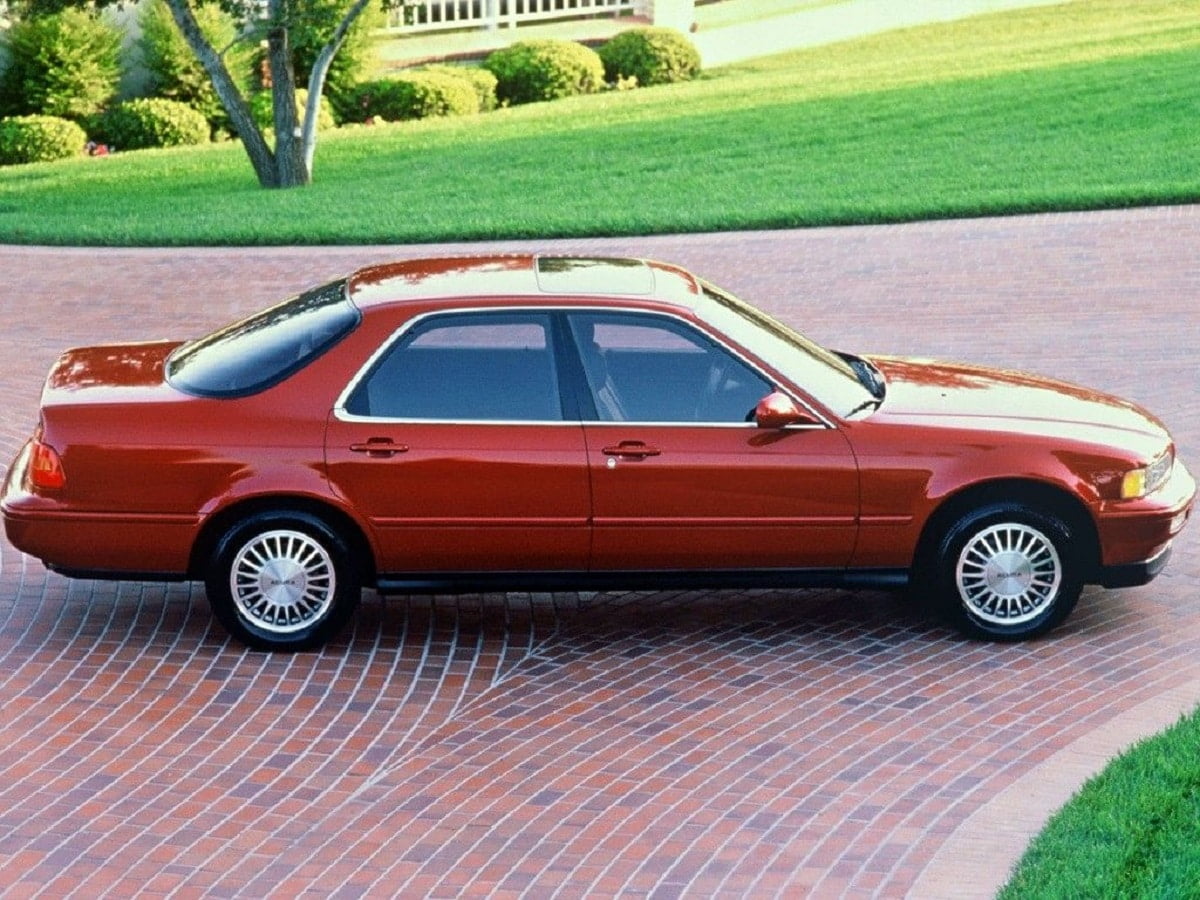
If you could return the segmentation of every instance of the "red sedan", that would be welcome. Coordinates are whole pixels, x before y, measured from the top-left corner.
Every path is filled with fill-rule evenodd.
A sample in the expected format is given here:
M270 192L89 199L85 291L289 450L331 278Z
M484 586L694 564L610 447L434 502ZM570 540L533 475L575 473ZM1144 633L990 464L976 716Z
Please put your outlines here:
M70 577L204 580L213 611L231 633L254 647L289 651L319 646L344 626L366 585L385 592L509 589L852 585L900 587L912 583L967 635L997 639L1027 638L1050 630L1070 613L1085 582L1117 587L1146 583L1162 569L1191 509L1196 486L1160 421L1125 400L1037 376L962 365L831 352L685 270L638 260L518 256L414 261L365 269L190 342L88 347L65 352L47 377L38 425L8 473L1 507L10 542Z

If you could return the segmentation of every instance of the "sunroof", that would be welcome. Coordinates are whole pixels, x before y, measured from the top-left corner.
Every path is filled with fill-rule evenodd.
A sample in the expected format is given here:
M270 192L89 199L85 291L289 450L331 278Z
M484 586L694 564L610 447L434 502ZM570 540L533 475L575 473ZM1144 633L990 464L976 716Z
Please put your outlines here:
M655 281L653 270L642 260L615 258L555 257L537 257L536 272L539 289L546 293L569 294L595 294L648 295L654 293Z

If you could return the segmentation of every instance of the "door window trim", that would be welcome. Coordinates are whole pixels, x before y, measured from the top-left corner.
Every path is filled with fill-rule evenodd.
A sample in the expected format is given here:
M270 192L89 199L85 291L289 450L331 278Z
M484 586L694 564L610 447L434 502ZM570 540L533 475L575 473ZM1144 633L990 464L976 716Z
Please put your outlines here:
M377 424L421 424L517 426L566 426L714 428L759 428L755 422L686 422L606 421L595 418L584 418L577 393L582 390L589 399L592 391L584 375L582 362L567 319L569 313L601 313L642 316L668 320L694 331L732 355L775 389L785 394L819 421L813 424L801 423L785 426L784 430L829 430L837 428L827 415L790 389L722 337L698 326L695 321L667 311L598 305L548 305L529 304L517 306L477 306L432 310L417 315L403 323L375 350L355 373L338 396L332 411L339 422ZM551 420L518 419L514 420L367 416L349 413L345 407L350 397L383 357L412 329L427 319L480 313L509 314L530 312L546 314L551 319L547 335L555 364L563 418Z
M353 423L376 423L451 424L474 425L560 425L575 426L579 424L577 403L573 387L566 385L556 338L555 309L534 306L502 307L490 306L435 310L420 314L402 324L377 348L357 371L335 401L333 412L338 421ZM361 383L373 373L377 366L407 334L429 319L468 316L486 312L498 316L538 313L545 317L547 350L555 368L555 379L561 417L556 419L477 419L422 417L403 417L362 415L349 412L346 405Z

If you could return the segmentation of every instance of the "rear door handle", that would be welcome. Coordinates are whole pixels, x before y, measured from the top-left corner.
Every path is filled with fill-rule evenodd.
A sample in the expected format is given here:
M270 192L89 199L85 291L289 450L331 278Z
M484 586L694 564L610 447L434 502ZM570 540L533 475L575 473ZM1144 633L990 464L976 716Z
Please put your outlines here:
M623 441L616 445L604 447L602 451L605 455L626 458L640 459L660 455L662 451L655 447L649 446L640 441Z
M365 442L351 444L349 448L352 452L365 453L372 457L379 458L388 458L396 454L405 452L409 449L407 445L395 443L391 438L370 438Z

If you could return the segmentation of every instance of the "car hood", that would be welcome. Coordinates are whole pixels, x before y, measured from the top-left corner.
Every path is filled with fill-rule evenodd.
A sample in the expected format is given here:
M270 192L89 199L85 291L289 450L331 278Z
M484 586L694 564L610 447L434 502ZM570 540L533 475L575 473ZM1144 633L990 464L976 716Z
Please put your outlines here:
M114 402L132 399L136 396L142 399L168 391L164 378L164 362L180 342L156 342L152 343L120 344L75 348L64 352L52 367L46 380L42 400L43 406L100 402Z
M880 411L889 416L942 417L966 428L985 424L982 420L1004 420L1006 427L1022 427L1040 433L1052 432L1061 427L1099 427L1167 440L1168 436L1163 424L1138 405L1113 396L1068 383L1021 372L916 359L872 356L871 361L884 373L888 390Z

